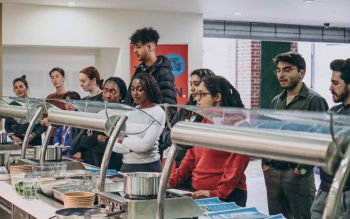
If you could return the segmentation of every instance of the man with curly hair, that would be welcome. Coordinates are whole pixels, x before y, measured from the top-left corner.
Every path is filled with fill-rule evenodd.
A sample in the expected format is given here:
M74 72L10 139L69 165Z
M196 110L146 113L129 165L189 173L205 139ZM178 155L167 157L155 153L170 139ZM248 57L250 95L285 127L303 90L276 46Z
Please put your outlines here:
M150 73L156 80L160 89L162 97L162 103L177 104L176 94L175 87L175 79L172 73L172 66L170 60L166 57L161 55L159 56L156 55L156 49L159 38L159 35L157 31L151 27L145 27L135 31L130 38L130 43L135 46L133 52L134 52L138 60L142 62L139 66L136 67L135 72L131 80L139 74L145 72ZM160 138L159 147L160 153L162 156L162 151L171 145L169 135L169 129L167 132L166 129ZM129 84L128 94L125 102L130 105L134 104L131 97L130 86ZM170 119L174 117L176 113L176 108L169 108L170 115Z

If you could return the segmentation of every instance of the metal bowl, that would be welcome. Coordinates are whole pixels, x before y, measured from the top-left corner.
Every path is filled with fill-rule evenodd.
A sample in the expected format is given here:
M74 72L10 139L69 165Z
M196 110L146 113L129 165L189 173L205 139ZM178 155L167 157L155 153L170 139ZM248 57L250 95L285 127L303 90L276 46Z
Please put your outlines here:
M67 148L63 146L54 145L50 145L48 146L47 147L45 159L47 161L61 161L62 159L62 155L63 149ZM41 155L42 151L42 146L34 146L34 160L40 160Z
M100 208L93 207L89 208L67 208L59 210L55 212L57 219L113 219L120 218L115 215L115 214L119 214L119 212L112 213L112 212L103 208Z
M148 198L146 197L152 198L156 197L156 196L158 192L161 173L151 172L134 172L132 173L123 173L124 179L124 192L128 197L137 199L140 198Z

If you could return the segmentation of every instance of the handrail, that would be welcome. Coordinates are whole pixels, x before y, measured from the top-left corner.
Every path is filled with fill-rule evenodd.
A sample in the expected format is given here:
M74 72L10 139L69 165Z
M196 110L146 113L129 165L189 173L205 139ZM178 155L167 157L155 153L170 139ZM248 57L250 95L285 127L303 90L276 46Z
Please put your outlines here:
M46 154L47 148L48 145L52 134L54 130L54 127L50 124L47 129L44 139L43 143L42 144L42 148L40 158L40 163L42 163L42 165L45 161Z
M106 174L110 159L112 153L113 147L119 134L123 127L128 117L126 115L122 115L119 120L115 126L107 144L102 160L100 170L100 177L98 183L98 188L100 192L104 192L105 188L105 182Z
M43 106L39 106L35 111L35 112L31 119L30 120L28 127L24 136L24 138L22 144L21 155L21 159L24 159L26 154L26 149L28 145L29 141L29 136L33 130L35 123L38 119L40 115L41 116L44 109L44 107Z

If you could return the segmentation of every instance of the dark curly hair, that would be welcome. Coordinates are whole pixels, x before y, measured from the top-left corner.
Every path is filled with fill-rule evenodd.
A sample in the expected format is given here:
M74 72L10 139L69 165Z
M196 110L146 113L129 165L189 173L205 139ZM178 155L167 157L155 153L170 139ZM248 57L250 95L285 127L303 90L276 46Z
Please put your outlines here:
M107 79L106 80L103 86L103 87L105 86L107 82L112 81L119 87L120 97L120 103L124 103L127 93L127 88L125 83L124 80L118 77L111 77Z
M68 98L72 100L81 100L81 98L79 94L80 93L78 93L74 91L68 91L64 94L63 99L67 99Z
M132 35L130 38L130 43L134 45L140 42L140 43L145 44L151 42L155 43L157 45L159 39L159 35L157 31L151 27L144 27L144 28L136 30Z
M345 60L343 59L337 59L333 60L330 64L330 69L333 71L337 71L341 73L341 78L346 84L350 84L350 58L349 58Z
M298 71L302 70L300 69L306 70L306 64L304 58L299 53L290 51L292 52L290 52L282 53L277 55L277 56L273 58L273 62L277 65L278 65L278 62L282 61L293 65L297 67Z
M135 78L133 78L133 80L138 79L140 80L144 90L148 98L151 102L156 104L160 104L162 99L160 90L157 82L155 78L150 74L145 72L146 73L141 73L135 76ZM132 104L134 104L134 100L132 100Z

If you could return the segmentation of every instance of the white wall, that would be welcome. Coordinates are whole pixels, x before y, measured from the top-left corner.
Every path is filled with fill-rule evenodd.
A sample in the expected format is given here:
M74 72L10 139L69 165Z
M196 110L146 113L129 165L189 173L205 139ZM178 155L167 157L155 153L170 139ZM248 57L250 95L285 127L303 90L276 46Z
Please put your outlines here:
M211 69L216 75L219 75L224 77L228 80L236 87L236 39L216 38L203 38L203 67Z
M315 74L314 83L315 85L314 90L326 99L330 107L336 104L332 101L332 96L329 90L332 72L329 66L331 62L335 59L345 59L350 58L350 44L321 43L315 43ZM311 56L311 43L298 42L298 51L306 58L307 68L308 69L312 68L310 63L312 59L308 58ZM311 82L311 78L305 81L310 87ZM307 74L311 72L307 70Z
M109 9L76 8L7 4L3 4L3 45L30 46L66 47L75 48L79 47L86 48L115 48L120 52L116 54L117 59L117 63L114 63L115 68L106 67L102 70L111 71L108 74L114 73L114 75L122 77L128 83L130 79L129 72L130 59L129 42L130 35L137 29L146 26L153 26L160 34L160 39L159 43L182 44L188 44L189 70L202 67L202 53L203 19L201 14L151 12ZM19 75L11 75L14 73L3 71L7 78L13 78ZM95 62L89 65L95 65L103 63L103 60L95 57ZM82 62L80 69L86 66L86 63ZM24 70L26 65L18 63L15 65L21 65ZM109 52L100 53L100 58ZM38 70L47 72L47 68ZM49 83L49 81L43 80L43 83ZM32 86L32 93L36 88Z

